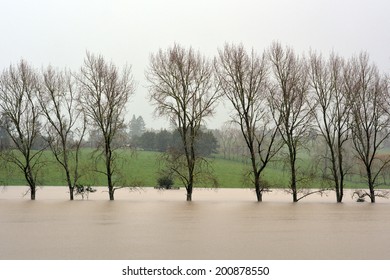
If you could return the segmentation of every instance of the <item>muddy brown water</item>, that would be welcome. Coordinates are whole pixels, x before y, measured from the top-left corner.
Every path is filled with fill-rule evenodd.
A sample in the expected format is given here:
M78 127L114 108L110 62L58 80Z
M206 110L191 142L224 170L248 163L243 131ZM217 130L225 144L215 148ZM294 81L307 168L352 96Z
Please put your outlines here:
M149 188L134 192L123 190L116 191L115 201L108 201L108 195L102 188L90 195L89 200L68 201L67 188L59 187L46 187L38 192L36 202L22 196L25 187L8 187L0 193L0 259L142 259L306 259L390 259L390 202L380 198L376 204L354 202L348 193L343 204L335 203L334 193L326 197L312 196L293 204L290 196L282 191L276 191L265 195L263 203L256 203L253 191L243 189L194 190L193 202L185 202L185 190L159 191Z

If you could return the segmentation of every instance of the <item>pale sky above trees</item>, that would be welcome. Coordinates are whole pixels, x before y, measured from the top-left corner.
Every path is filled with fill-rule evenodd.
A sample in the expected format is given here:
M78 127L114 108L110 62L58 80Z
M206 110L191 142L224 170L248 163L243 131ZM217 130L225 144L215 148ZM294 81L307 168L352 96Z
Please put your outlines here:
M103 55L106 60L111 60L119 66L131 64L137 85L136 92L129 104L127 120L133 115L142 115L148 128L168 127L168 121L164 119L153 119L153 107L148 103L147 84L144 73L149 61L149 55L156 52L159 48L166 49L176 42L186 47L190 46L211 58L217 55L218 48L222 48L225 43L241 43L249 50L253 48L260 53L274 41L278 41L283 45L289 45L299 54L311 49L322 53L326 56L332 51L346 58L367 50L372 61L377 64L380 70L390 73L390 33L388 29L390 25L390 2L381 0L295 0L168 0L34 0L0 0L0 71L23 58L34 67L41 68L51 64L55 67L68 67L72 70L77 70L81 67L87 50L94 53ZM206 124L213 128L220 127L227 118L224 107L220 106L219 113L216 118Z

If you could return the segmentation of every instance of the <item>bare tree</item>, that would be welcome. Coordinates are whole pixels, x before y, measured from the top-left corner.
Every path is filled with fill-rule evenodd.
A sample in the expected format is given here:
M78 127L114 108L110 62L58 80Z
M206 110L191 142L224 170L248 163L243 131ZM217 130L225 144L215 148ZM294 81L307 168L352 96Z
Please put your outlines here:
M332 176L337 202L342 202L344 190L344 179L349 169L346 165L345 158L345 147L350 135L349 123L351 107L348 95L348 91L344 91L344 69L345 61L340 57L332 54L327 62L319 55L312 53L310 56L310 75L311 85L314 91L312 107L317 106L315 117L319 131L323 138L327 147L324 161L330 161L329 168Z
M79 102L92 125L98 128L103 138L102 149L102 155L104 162L105 170L96 169L107 177L108 191L110 200L114 200L114 194L115 190L124 186L115 186L116 182L113 179L114 174L118 173L115 163L118 156L113 145L113 141L118 132L124 128L124 119L126 106L130 97L135 92L135 86L130 67L124 67L121 72L113 63L107 63L102 56L96 56L88 52L78 78L80 93Z
M376 192L376 188L378 184L378 179L384 169L390 163L390 157L383 158L378 156L380 150L384 141L390 136L390 123L388 102L389 94L386 79L380 75L377 67L369 62L369 57L367 53L362 53L357 57L351 59L349 63L348 75L346 75L346 85L353 102L352 109L352 118L351 122L352 136L355 151L359 160L363 163L365 170L365 175L369 189L369 194L367 194L370 198L373 204L376 196L382 196L381 192Z
M0 79L0 102L1 114L6 121L2 124L12 140L15 146L3 154L6 160L16 165L22 171L29 186L31 200L35 200L36 195L37 177L42 149L35 149L34 145L37 139L40 135L40 108L37 97L38 96L39 80L37 76L37 72L32 68L22 59L16 66L12 65L1 74Z
M50 148L56 160L64 170L70 195L70 200L74 200L74 190L80 176L79 171L79 164L80 148L86 129L86 121L82 111L78 108L74 82L70 72L65 71L61 72L57 71L49 66L42 74L41 88L39 94L39 102L41 106L42 112L45 117L47 122L46 127L46 137Z
M201 163L205 163L196 151L195 144L198 137L201 126L205 119L213 115L215 104L218 98L218 91L214 88L213 71L211 63L199 53L195 53L192 48L186 49L178 45L175 45L165 51L160 49L157 53L150 56L150 61L148 69L146 72L146 77L150 84L149 89L151 102L155 105L157 114L161 116L167 116L178 131L182 142L182 149L180 153L174 153L174 159L171 163L177 163L170 166L171 170L182 181L186 188L187 194L187 201L192 201L192 194L196 176L202 173Z
M307 67L305 61L297 56L291 48L287 47L285 49L278 43L273 43L269 50L269 58L272 66L274 83L270 88L269 102L273 117L276 123L281 123L278 127L280 135L288 150L288 160L290 168L290 188L294 202L298 202L298 192L297 183L298 179L297 175L297 159L298 151L302 146L303 141L307 138L311 127L312 117L312 111L308 103L309 87L307 71Z
M215 62L215 67L218 78L219 84L225 96L230 102L234 109L233 121L239 125L248 150L251 163L251 178L253 182L258 202L262 200L262 195L265 188L261 183L261 175L267 165L280 149L282 145L275 143L277 132L278 123L272 126L272 119L267 102L268 72L267 63L264 53L261 57L252 50L251 54L247 53L242 45L235 46L226 44L223 50L219 50L219 55Z

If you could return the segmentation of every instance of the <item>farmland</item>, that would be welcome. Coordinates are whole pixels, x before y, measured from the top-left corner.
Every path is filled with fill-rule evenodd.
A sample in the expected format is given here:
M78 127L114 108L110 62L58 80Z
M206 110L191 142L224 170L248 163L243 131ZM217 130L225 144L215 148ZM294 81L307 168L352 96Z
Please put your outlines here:
M161 176L164 165L161 159L161 153L148 151L135 151L128 149L122 149L117 151L118 159L116 168L117 172L115 178L117 185L152 187L157 185L157 178ZM208 161L220 188L252 188L248 173L249 175L250 165L242 160L227 160L218 155L213 155ZM85 185L106 186L105 175L95 171L103 169L103 165L94 150L85 148L81 151L80 168L80 172L81 176L79 182ZM62 186L66 185L65 177L62 170L55 160L50 151L45 151L40 159L42 163L37 175L39 185L44 186ZM300 183L300 188L311 188L328 187L327 183L320 174L321 166L314 173L310 169L313 165L313 159L307 154L301 154L299 162L302 180ZM288 167L284 164L282 159L278 158L265 169L263 176L263 180L272 188L288 188L289 178ZM22 172L12 164L1 161L0 178L2 185L26 185ZM346 188L365 188L364 178L356 174L347 175ZM175 186L182 186L180 181L175 180ZM211 187L206 185L199 185L196 187Z

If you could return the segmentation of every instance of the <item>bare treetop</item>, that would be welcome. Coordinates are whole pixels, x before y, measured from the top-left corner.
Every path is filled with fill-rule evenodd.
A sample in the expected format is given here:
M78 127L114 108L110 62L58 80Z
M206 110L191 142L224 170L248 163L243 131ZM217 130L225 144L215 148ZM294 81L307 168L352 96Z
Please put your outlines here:
M39 106L37 103L36 95L39 86L37 74L23 59L16 66L12 65L3 72L0 85L1 101L2 99L1 106L3 113L14 124L19 124L10 131L10 135L18 145L29 145L34 139L38 131L38 120L40 113ZM25 131L27 133L21 133L21 131Z
M113 63L107 63L101 55L97 56L88 52L78 80L80 82L82 94L80 100L82 105L90 105L88 106L83 106L87 116L94 121L96 125L108 132L115 132L122 126L127 103L131 95L134 94L135 86L131 72L131 67L124 67L121 73Z
M290 47L283 48L279 43L275 43L270 47L269 55L274 75L275 82L273 87L270 87L271 91L271 108L273 112L279 114L278 118L282 118L283 125L279 128L284 130L288 135L293 138L284 140L288 141L296 141L305 136L311 127L310 125L312 109L308 106L309 98L309 90L308 71L306 61L298 56ZM286 134L282 133L284 139Z
M76 123L81 112L77 110L75 86L71 76L71 73L67 71L59 71L50 66L44 70L42 77L41 88L39 96L39 100L41 104L42 110L50 124L50 129L54 129L57 134L69 136L75 127ZM46 133L51 134L51 133L48 129Z
M201 124L205 117L211 116L214 112L215 106L215 102L218 96L216 90L214 90L213 71L211 63L203 56L198 52L196 53L191 47L187 50L177 45L175 45L166 51L160 49L157 54L151 54L149 67L146 73L146 77L150 84L149 88L151 101L155 106L156 113L160 116L168 116L171 122L177 126L191 123L192 126L197 127Z
M245 50L242 44L236 47L233 45L225 45L224 51L219 50L219 58L220 66L217 70L218 74L219 82L226 96L231 102L239 117L234 119L239 125L247 116L249 121L254 123L262 119L266 106L266 88L268 84L268 69L267 61L264 54L260 56L256 54L253 49L249 55Z

